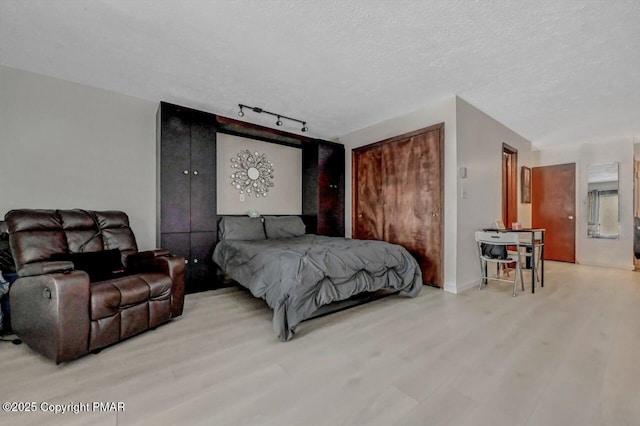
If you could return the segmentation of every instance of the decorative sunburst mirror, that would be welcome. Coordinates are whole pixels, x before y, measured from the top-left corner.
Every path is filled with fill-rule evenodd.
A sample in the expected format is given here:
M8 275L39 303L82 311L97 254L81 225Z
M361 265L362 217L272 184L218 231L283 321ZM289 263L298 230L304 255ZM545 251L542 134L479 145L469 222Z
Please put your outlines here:
M256 197L266 197L270 188L274 186L273 180L274 176L273 164L267 158L266 154L260 154L257 152L252 153L248 150L242 150L233 158L231 158L231 168L238 169L231 176L231 185L235 187L241 194L253 195Z

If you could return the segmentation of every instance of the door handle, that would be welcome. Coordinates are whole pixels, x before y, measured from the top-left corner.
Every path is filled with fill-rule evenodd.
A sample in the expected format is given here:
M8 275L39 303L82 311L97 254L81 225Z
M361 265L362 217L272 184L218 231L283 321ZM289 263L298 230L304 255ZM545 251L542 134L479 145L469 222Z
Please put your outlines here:
M575 217L571 215L569 216L568 217L569 220L573 220L574 218Z
M358 218L362 218L363 215L362 214L358 214Z

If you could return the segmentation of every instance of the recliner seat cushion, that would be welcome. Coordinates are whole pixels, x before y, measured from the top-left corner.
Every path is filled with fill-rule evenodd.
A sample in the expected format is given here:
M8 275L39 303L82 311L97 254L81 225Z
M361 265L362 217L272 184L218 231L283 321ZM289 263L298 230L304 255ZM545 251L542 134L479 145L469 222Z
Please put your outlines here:
M91 289L91 319L96 320L112 316L129 307L152 300L169 300L172 283L171 278L167 275L159 273L145 273L92 284Z
M107 346L171 320L171 294L172 280L168 275L160 273L145 273L92 284L90 289L91 319L90 350Z

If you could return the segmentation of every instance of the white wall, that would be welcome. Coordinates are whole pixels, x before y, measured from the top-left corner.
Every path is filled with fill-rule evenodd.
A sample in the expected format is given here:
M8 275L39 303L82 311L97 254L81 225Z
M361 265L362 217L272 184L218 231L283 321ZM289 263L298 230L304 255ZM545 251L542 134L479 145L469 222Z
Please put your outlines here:
M542 166L569 163L576 163L576 207L576 259L577 263L628 269L633 269L633 187L634 145L631 137L627 140L619 140L602 143L586 144L558 149L552 149L534 152L536 165ZM619 162L619 201L620 237L616 240L587 238L587 165L592 164L606 163L609 162Z
M300 215L302 211L302 150L298 148L285 146L246 138L218 133L217 138L217 214L244 214L251 209L255 209L261 214L279 215L291 214ZM237 170L231 168L231 158L235 158L239 151L247 149L264 155L274 164L274 185L266 197L245 196L243 202L237 189L232 186L230 175Z
M457 151L458 167L467 167L467 178L457 177L457 241L457 292L462 291L479 283L479 270L478 255L474 234L477 230L488 227L495 221L502 218L502 162L503 142L518 150L518 220L525 228L531 225L531 204L520 204L520 171L522 166L531 167L532 156L530 142L462 99L457 97L456 107L457 119ZM464 190L466 198L462 196Z
M444 235L444 290L456 292L456 243L457 225L455 219L449 219L456 217L456 172L457 168L456 155L456 98L451 96L433 103L417 111L379 123L344 136L339 139L345 145L346 155L345 210L345 230L348 237L352 236L352 182L350 178L352 171L352 149L439 123L445 122L444 132L445 136L444 147Z
M0 217L10 209L23 208L80 208L96 210L112 209L125 211L129 215L140 249L155 248L155 185L155 123L156 103L10 68L0 66Z

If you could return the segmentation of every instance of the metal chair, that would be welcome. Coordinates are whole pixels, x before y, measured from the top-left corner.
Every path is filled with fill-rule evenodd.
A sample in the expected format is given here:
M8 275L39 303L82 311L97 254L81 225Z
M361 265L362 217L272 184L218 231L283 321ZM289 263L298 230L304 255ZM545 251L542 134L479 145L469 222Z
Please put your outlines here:
M513 292L512 296L516 297L516 289L518 274L520 278L522 289L524 292L524 281L523 279L519 237L517 233L501 233L477 231L475 237L477 244L482 278L478 288L481 289L483 284L487 285L489 279L507 282L513 282ZM500 265L506 265L512 263L516 263L516 270L513 281L500 278L498 274L494 277L488 276L488 262L494 262ZM509 251L504 259L490 257L483 254L482 248L484 244L488 244L496 246L505 246L505 252L507 247L515 247L516 251Z

